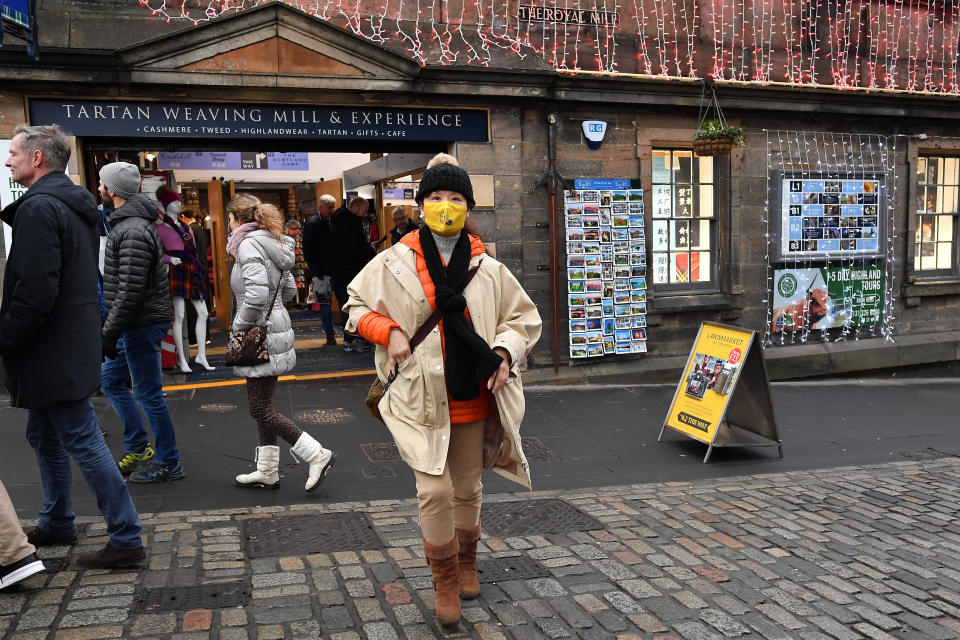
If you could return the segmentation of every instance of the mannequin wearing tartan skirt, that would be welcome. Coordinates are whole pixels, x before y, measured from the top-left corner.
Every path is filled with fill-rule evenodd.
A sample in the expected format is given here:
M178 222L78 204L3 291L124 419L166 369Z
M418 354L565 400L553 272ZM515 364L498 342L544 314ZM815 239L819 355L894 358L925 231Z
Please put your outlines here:
M164 259L168 266L171 296L174 309L173 334L179 369L185 373L193 372L188 363L189 347L184 346L183 327L187 299L197 312L196 331L198 354L194 362L207 370L215 369L207 362L205 349L208 312L205 301L206 291L206 280L204 271L198 256L192 229L177 220L182 206L179 195L168 190L158 196L166 210L157 223L157 230L164 247Z

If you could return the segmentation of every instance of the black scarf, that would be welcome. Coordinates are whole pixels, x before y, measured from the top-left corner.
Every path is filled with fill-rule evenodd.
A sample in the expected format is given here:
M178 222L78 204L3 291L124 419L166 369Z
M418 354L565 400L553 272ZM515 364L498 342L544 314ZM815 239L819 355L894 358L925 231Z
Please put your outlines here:
M462 231L453 251L449 262L445 268L430 229L425 225L421 225L419 236L427 268L435 287L436 305L443 312L446 388L453 400L470 400L476 398L480 391L479 382L486 382L499 367L504 358L494 352L484 339L478 335L465 315L466 301L462 293L469 268L470 257L470 240L466 231Z

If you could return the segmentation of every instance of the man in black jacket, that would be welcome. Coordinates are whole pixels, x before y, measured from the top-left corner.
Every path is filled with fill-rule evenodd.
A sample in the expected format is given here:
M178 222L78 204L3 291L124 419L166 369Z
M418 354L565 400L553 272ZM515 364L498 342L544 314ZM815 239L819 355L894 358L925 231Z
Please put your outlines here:
M162 390L161 344L169 329L173 315L167 268L163 258L163 247L153 223L159 214L156 205L139 192L141 179L138 167L124 162L116 162L101 167L99 191L102 198L113 203L114 209L110 216L110 229L104 260L103 290L106 314L102 330L104 361L102 367L103 391L123 423L125 454L118 463L121 473L130 474L130 482L151 483L182 479L184 475L177 447L174 427ZM149 422L156 441L156 451L151 446L133 396L140 405ZM129 375L132 382L133 398L124 384Z
M375 251L367 241L362 222L370 205L365 198L357 196L350 200L348 207L341 207L332 216L332 250L333 258L331 266L334 292L341 310L348 300L347 287L350 282L375 255ZM349 351L368 351L373 347L364 339L344 333L344 350Z
M331 218L337 203L333 195L325 194L320 197L316 212L304 223L302 247L304 255L313 278L314 290L326 335L327 345L336 345L330 306L332 283L331 273L332 231Z
M71 153L69 140L57 126L19 127L15 128L6 165L11 171L12 179L29 190L0 213L2 219L13 227L13 239L4 277L3 297L0 306L0 356L13 404L28 410L26 436L35 451L43 482L44 506L38 517L38 526L27 534L34 546L76 544L77 536L71 504L71 456L95 493L107 525L109 540L103 550L78 556L77 563L105 569L141 561L145 556L141 540L141 525L130 495L103 439L90 397L100 383L100 315L97 288L98 238L96 228L99 216L94 198L63 174Z

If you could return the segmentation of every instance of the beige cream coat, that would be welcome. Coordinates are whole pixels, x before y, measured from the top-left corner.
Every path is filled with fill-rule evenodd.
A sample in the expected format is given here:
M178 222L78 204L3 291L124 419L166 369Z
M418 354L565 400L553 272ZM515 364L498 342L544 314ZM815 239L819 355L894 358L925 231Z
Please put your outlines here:
M525 401L518 368L541 335L541 319L534 304L508 269L489 255L472 256L471 268L482 262L480 269L464 291L474 329L493 347L502 347L510 353L512 365L508 383L495 395L496 407L487 419L489 429L499 420L505 434L504 454L494 470L505 477L531 489L529 466L522 450L519 430L525 409ZM444 374L444 364L440 332L435 329L400 366L398 374L379 404L379 408L404 460L414 469L429 474L441 474L445 466L451 428ZM355 332L359 321L365 314L374 311L397 322L409 340L432 312L417 274L415 250L402 243L376 255L348 286L349 300L345 308L349 313L347 331ZM375 361L379 377L384 381L388 378L387 348L377 345Z

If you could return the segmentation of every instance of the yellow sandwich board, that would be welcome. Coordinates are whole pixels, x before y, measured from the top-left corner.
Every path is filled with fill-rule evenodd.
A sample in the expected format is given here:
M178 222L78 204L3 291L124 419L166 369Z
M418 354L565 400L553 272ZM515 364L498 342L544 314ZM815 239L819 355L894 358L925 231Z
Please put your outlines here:
M671 428L710 446L703 461L708 461L714 447L731 446L777 446L782 458L782 445L777 432L765 363L754 331L714 323L704 322L700 328L658 439L660 441L666 428Z

